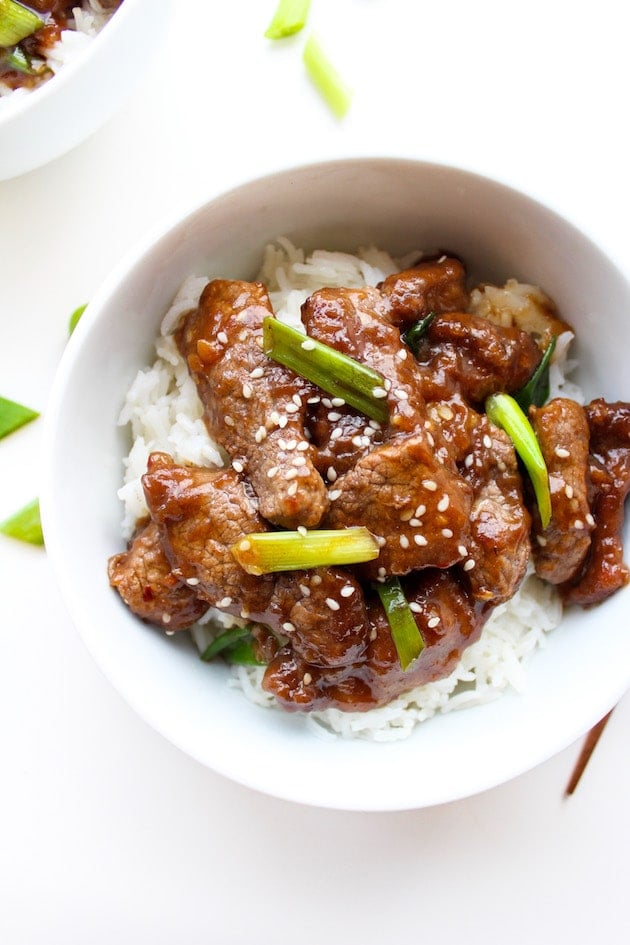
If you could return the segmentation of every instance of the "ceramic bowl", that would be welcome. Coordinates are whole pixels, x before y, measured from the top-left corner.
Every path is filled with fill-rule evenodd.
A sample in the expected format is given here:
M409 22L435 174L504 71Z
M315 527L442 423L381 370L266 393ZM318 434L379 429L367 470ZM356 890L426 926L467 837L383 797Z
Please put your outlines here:
M9 95L0 100L0 180L12 178L50 162L86 139L109 119L136 85L160 44L170 17L171 1L167 0L155 3L150 0L125 0L104 29L53 77L32 92Z
M303 717L257 707L229 685L226 667L201 663L185 633L169 638L133 618L107 584L107 557L123 548L117 494L128 441L116 422L127 387L139 368L152 362L152 347L161 319L181 282L190 273L249 279L257 272L265 243L281 234L304 246L348 250L373 242L397 255L422 246L447 246L464 257L473 273L494 281L513 277L543 286L578 333L579 379L588 397L629 400L630 284L588 236L531 197L496 182L455 168L411 161L378 158L340 161L282 171L213 198L150 237L112 273L90 304L63 357L48 409L45 451L46 480L42 503L47 549L73 622L101 668L122 695L150 725L203 764L245 785L282 798L336 809L383 810L418 808L468 796L521 774L570 744L609 710L630 684L629 590L623 590L598 608L569 612L529 663L526 692L509 691L491 704L441 715L417 727L407 740L386 745L350 739L320 740L307 730Z

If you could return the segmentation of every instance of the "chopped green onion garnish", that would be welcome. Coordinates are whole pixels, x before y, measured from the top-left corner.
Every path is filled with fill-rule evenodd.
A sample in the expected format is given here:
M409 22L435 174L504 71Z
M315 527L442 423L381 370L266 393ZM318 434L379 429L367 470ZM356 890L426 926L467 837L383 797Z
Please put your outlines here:
M266 317L263 322L263 341L265 354L309 380L334 397L339 397L372 419L384 423L388 421L389 413L386 401L385 380L381 374L327 345L313 339L273 317Z
M403 335L403 339L412 352L417 355L420 340L424 335L437 314L437 312L430 312L424 317L412 325Z
M398 578L392 577L382 583L378 583L374 585L385 611L390 627L393 641L397 651L401 667L405 672L424 649L425 644Z
M32 11L14 0L0 0L0 46L9 47L15 45L33 33L44 25L44 21Z
M312 34L306 42L303 53L303 61L310 77L335 115L339 118L343 117L351 104L352 93L344 81L325 55L318 38Z
M250 533L233 544L230 549L236 560L248 573L259 575L273 572L308 569L326 566L353 564L372 560L379 556L379 545L369 530L360 526L334 530L312 530L302 534L297 531Z
M87 303L85 303L74 310L74 311L70 317L68 327L68 332L70 336L76 327L80 319L87 307Z
M543 528L547 527L551 518L551 503L548 472L536 435L529 421L514 398L504 393L498 393L488 397L485 406L487 415L491 422L504 430L510 437L518 454L523 461L532 482Z
M0 397L0 439L4 437L30 422L38 417L39 413L27 407L15 402Z
M253 641L250 639L244 639L223 651L222 655L226 662L233 665L251 665L262 666L266 664L257 659L253 646Z
M39 506L39 500L35 499L13 515L0 524L0 532L10 537L36 545L44 545L44 540L41 525Z
M549 367L552 355L556 345L555 335L547 347L539 364L532 376L526 385L513 395L522 410L526 413L531 405L541 407L548 400L550 391L549 376Z
M236 626L229 629L217 636L204 651L201 655L201 659L205 661L210 661L224 650L232 646L245 637L250 636L250 628L248 624L245 626Z
M270 39L280 39L297 33L304 27L307 17L310 4L310 0L280 0L272 20L264 35Z

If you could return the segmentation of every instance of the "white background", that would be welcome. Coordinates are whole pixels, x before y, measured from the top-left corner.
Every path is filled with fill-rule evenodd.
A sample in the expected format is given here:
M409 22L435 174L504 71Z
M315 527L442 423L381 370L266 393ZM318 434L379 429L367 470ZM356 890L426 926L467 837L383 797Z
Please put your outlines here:
M565 800L562 794L578 753L579 743L519 779L479 796L438 808L398 814L347 814L301 807L255 794L200 767L147 728L100 675L66 616L42 550L0 540L0 941L5 945L75 943L320 943L438 942L499 943L626 942L630 934L627 900L630 823L629 696L618 705L575 796ZM342 123L332 118L305 77L300 58L304 35L278 45L262 39L275 0L177 0L170 35L148 74L115 118L93 138L47 167L0 185L0 394L45 411L47 394L65 342L67 318L146 230L178 209L248 177L294 163L353 154L390 154L443 160L498 177L543 199L591 233L625 269L630 269L627 119L628 62L621 3L421 2L417 0L313 0L310 23L356 92L351 111ZM0 521L39 491L41 420L0 443Z

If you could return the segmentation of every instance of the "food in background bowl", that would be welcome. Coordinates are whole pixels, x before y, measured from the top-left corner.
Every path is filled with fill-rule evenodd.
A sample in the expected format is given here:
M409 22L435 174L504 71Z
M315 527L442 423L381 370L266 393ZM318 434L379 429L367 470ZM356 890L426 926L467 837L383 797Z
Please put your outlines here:
M134 380L122 417L135 434L123 490L129 550L110 559L110 581L136 615L170 633L189 628L205 659L220 654L236 667L236 681L260 704L304 711L327 730L385 740L409 735L415 723L441 711L485 701L522 679L524 659L561 617L563 603L598 604L627 581L621 539L624 500L630 483L630 405L596 401L583 408L581 393L565 376L566 353L573 334L541 289L509 280L504 287L481 283L470 292L461 260L444 255L396 261L375 248L356 256L318 251L307 257L284 240L268 248L259 282L188 279L163 322L156 364Z
M18 90L31 90L48 80L77 55L103 28L123 0L85 0L80 4L73 0L30 0L28 5L12 0L0 0L0 99Z

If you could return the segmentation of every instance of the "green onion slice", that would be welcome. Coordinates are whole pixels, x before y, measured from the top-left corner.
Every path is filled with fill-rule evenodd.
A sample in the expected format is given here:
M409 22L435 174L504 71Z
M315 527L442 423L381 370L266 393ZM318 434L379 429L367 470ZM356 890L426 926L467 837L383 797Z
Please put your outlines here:
M68 334L71 335L76 327L87 306L87 302L74 310L70 317L68 325Z
M504 393L498 393L488 397L485 406L487 415L491 422L504 430L510 437L518 454L523 461L532 482L543 528L547 527L551 518L551 503L548 472L535 432L521 408L514 398Z
M403 339L415 356L418 353L419 343L437 314L437 312L430 312L424 317L413 324L403 335Z
M256 658L253 648L250 624L243 626L235 626L223 632L213 640L201 655L201 659L208 662L220 655L229 663L247 665L265 665Z
M385 611L402 670L406 671L423 650L425 645L423 639L398 578L392 577L383 582L374 585Z
M0 397L0 439L15 431L38 417L39 413L25 406L7 399Z
M250 628L248 624L244 626L235 626L218 635L208 646L201 655L201 659L205 661L210 661L224 650L232 646L245 637L250 636Z
M230 549L235 559L248 573L258 575L281 571L301 570L334 565L344 565L369 561L378 557L380 550L375 538L366 527L354 526L342 529L312 530L303 534L297 531L264 532L247 534L232 545Z
M265 33L266 38L274 40L283 38L299 32L305 26L311 0L280 0L270 24Z
M525 414L531 405L541 407L548 400L550 391L549 376L549 366L556 344L556 336L554 336L547 347L539 364L532 376L525 386L519 391L514 394L514 398Z
M0 533L13 538L35 545L43 545L44 541L41 524L39 505L39 500L35 499L0 524Z
M327 345L312 338L268 315L263 322L263 347L267 356L291 369L335 397L339 397L372 419L384 423L388 421L389 413L386 401L385 380L381 374Z
M226 662L232 665L246 665L263 666L267 664L257 659L254 650L252 638L242 640L224 650L222 655Z
M44 22L37 14L14 0L0 0L0 46L9 47L17 44L43 26Z
M351 102L352 94L349 88L326 56L318 39L313 33L306 42L303 53L303 62L310 77L332 111L338 118L342 118L347 112Z

